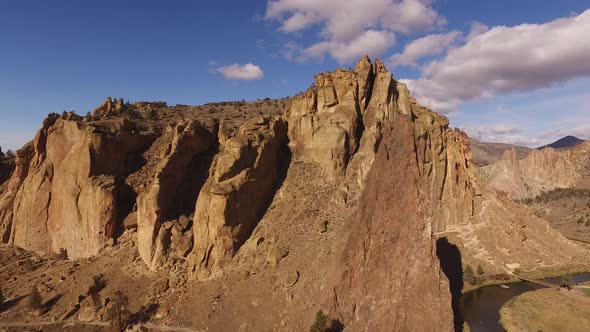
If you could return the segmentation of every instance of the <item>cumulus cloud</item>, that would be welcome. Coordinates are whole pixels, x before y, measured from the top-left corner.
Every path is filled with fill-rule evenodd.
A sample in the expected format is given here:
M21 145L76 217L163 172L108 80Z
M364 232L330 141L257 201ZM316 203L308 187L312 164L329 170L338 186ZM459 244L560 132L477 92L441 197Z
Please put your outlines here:
M235 80L258 80L263 78L264 74L261 68L257 65L250 63L242 65L238 64L234 64L220 67L215 70L222 74L226 79Z
M445 52L458 38L462 34L458 31L451 31L451 32L440 34L432 34L415 40L406 45L403 52L391 56L389 60L389 64L391 67L402 66L417 66L416 61L425 57L439 55Z
M477 27L476 33L471 34L464 45L451 48L443 59L432 62L423 68L421 79L405 81L419 100L436 111L446 113L454 111L463 101L487 97L499 94L520 91L529 91L581 76L590 75L590 44L587 39L590 29L590 9L578 16L558 19L544 24L525 24L512 27L498 26L485 31L484 27Z
M354 60L357 60L365 54L371 57L376 57L384 52L392 46L395 42L395 38L393 34L383 31L368 30L350 41L345 42L331 41L326 41L315 44L303 50L303 57L310 58L322 58L326 53L330 55L340 63L349 63Z
M265 16L266 20L273 20L279 22L281 31L288 33L298 32L313 26L319 26L321 31L317 42L310 46L302 49L302 57L316 57L328 54L333 56L344 52L348 55L335 57L337 61L344 63L365 53L373 53L378 56L394 44L394 33L402 33L406 34L421 31L425 31L444 24L445 20L432 8L432 0L324 0L320 1L300 0L269 0ZM372 38L367 42L362 41L361 37ZM359 51L360 47L368 48L366 52Z
M482 125L465 125L461 127L470 137L483 142L494 143L507 143L516 145L532 147L533 148L545 145L553 142L567 135L572 135L582 139L590 140L590 125L585 124L575 127L561 127L541 132L536 135L531 135L525 132L523 126L501 123L502 124Z
M562 127L550 130L540 135L540 138L548 140L552 142L559 138L570 135L572 135L582 139L590 140L590 124L581 124L583 125L576 126L572 128L568 127Z
M537 137L531 137L525 134L522 128L513 124L495 124L490 126L480 125L476 126L472 125L464 125L461 129L467 133L470 137L483 142L494 143L506 143L523 146L535 147L541 144L543 140Z

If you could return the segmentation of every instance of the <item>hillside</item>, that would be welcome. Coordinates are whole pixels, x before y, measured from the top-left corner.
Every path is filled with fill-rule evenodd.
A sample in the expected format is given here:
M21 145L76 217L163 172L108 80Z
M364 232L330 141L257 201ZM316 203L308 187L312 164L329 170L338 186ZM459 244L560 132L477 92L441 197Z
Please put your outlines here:
M507 151L503 159L495 163L481 168L482 177L491 187L507 193L512 197L516 199L533 198L545 191L549 191L558 188L588 188L590 176L590 142L585 142L570 149L560 150L549 148L534 150L524 159L519 159L514 150Z
M518 159L522 159L526 157L531 150L530 148L503 143L486 143L470 138L470 144L474 163L478 166L483 166L491 164L501 159L505 151L514 149L516 153Z
M560 188L545 192L534 198L522 200L522 202L528 205L534 212L538 216L550 222L551 226L569 239L585 242L590 244L590 190L586 189L566 188Z
M587 141L578 138L574 136L566 136L552 143L540 147L537 149L543 149L548 147L556 149L565 149L572 148L576 146L585 142Z

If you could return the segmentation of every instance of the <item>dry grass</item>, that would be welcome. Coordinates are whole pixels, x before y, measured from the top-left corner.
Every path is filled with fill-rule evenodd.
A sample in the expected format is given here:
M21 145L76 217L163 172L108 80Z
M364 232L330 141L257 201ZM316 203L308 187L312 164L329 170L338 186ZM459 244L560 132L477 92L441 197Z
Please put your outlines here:
M590 301L574 296L567 295L555 289L542 289L535 291L526 293L510 301L501 308L501 323L507 331L541 331L545 332L556 331L590 331Z

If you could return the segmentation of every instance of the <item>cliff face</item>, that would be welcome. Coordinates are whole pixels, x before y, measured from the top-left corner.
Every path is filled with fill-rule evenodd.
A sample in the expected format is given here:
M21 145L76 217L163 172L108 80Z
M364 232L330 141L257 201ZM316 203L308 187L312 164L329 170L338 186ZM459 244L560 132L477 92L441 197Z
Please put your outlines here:
M150 270L177 280L179 274L201 281L195 296L215 295L195 311L195 320L206 323L215 318L218 327L239 330L242 317L256 313L259 330L280 329L278 322L287 321L292 330L301 330L301 321L329 302L333 314L355 330L452 330L451 295L435 254L435 237L448 236L460 249L466 262L485 265L486 271L501 273L514 267L557 266L563 261L580 263L587 255L564 238L560 238L541 220L480 182L474 169L467 135L449 128L448 119L419 105L402 83L396 81L379 60L372 63L365 56L353 70L338 70L317 75L311 89L288 100L222 103L194 107L161 103L126 103L109 100L84 119L73 114L48 116L33 142L18 151L13 174L0 192L0 234L2 242L41 252L67 250L71 258L93 256L118 238L123 228L129 229L142 260ZM553 157L530 157L526 167L513 160L520 174L545 166ZM306 310L285 317L283 308L290 304ZM209 303L226 303L221 316L212 312ZM253 297L252 302L242 300L241 296ZM224 295L236 290L236 297Z
M361 198L345 254L345 271L341 281L334 290L334 312L348 328L357 331L405 331L409 330L432 331L453 331L453 319L448 281L441 271L436 252L436 241L431 229L433 213L433 199L428 178L424 176L427 166L422 158L423 154L416 148L414 126L409 116L399 115L384 128L384 135L374 163L367 177L365 188Z
M195 121L190 122L172 127L159 138L167 147L159 151L160 161L156 164L155 173L149 186L138 195L137 203L138 249L142 258L150 268L155 269L163 264L172 236L171 229L163 226L164 222L178 218L182 210L186 211L186 205L193 204L204 179L195 171L194 163L202 163L208 166L206 158L199 158L216 148L216 140L214 128L207 128L200 123Z
M507 151L504 155L502 160L482 168L486 180L491 187L509 194L516 199L537 197L542 191L547 191L557 188L567 188L575 186L590 176L590 143L586 142L566 150L558 150L551 148L546 148L539 150L532 150L526 158L518 159L514 150Z
M114 234L117 227L118 197L120 186L114 175L126 172L126 155L149 143L149 137L134 134L130 124L122 120L88 125L67 117L60 118L54 115L46 119L41 130L37 134L32 146L20 151L17 155L17 168L8 185L9 189L2 197L0 209L2 218L0 222L4 231L3 238L23 248L38 251L58 251L62 248L66 249L71 258L82 257L96 254Z
M268 206L276 190L285 167L289 160L285 149L287 141L286 124L280 117L253 119L242 126L236 135L225 142L213 163L208 180L203 187L197 199L194 220L194 248L190 261L192 266L191 273L195 278L203 278L220 271L233 257L241 245L247 240Z
M328 180L337 183L347 183L346 179L355 179L360 189L364 186L366 174L371 167L382 138L385 124L390 123L396 114L412 115L419 153L425 165L424 176L428 176L432 192L437 198L434 226L437 230L449 229L468 223L473 210L474 181L468 142L466 135L458 131L448 130L448 119L420 106L410 95L406 86L394 80L383 64L378 60L372 65L366 56L357 65L353 71L339 69L335 71L317 75L315 79L315 85L303 94L295 97L290 109L285 115L289 123L290 145L295 159L318 163L323 169Z

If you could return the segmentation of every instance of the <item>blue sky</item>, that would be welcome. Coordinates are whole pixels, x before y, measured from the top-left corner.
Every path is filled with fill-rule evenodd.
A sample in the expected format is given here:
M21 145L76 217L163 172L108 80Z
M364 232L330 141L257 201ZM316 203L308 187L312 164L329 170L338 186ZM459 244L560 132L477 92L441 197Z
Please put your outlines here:
M590 47L590 38L577 39L579 31L588 33L585 17L575 19L590 8L590 0L535 1L391 0L308 1L304 0L137 1L0 0L0 147L15 149L31 139L47 113L73 110L80 114L90 111L102 102L107 95L132 100L161 100L173 104L199 104L216 101L288 96L308 88L317 72L352 66L363 52L383 59L397 79L405 79L419 100L450 117L452 126L460 127L476 138L540 146L569 132L590 139L590 70L581 58ZM551 34L571 39L564 45L552 43ZM464 58L475 61L464 68L454 63ZM527 35L516 28L525 23L532 24ZM533 66L527 57L539 56L544 60ZM491 58L500 60L490 63L489 53L501 52ZM518 69L505 66L513 60ZM537 41L535 36L549 36ZM421 44L414 42L426 37ZM528 50L519 50L520 44Z

